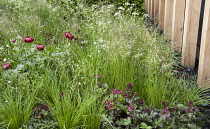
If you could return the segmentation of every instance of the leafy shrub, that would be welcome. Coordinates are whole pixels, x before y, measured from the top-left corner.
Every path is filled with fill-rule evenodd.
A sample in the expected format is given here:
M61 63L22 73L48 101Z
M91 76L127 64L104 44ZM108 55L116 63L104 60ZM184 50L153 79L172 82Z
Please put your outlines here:
M114 5L118 8L115 9L120 8L124 10L121 10L127 12L131 14L134 13L138 13L141 17L144 13L144 0L75 0L71 1L67 0L59 0L61 1L55 0L47 0L49 3L54 4L58 4L65 9L67 10L65 11L74 10L74 12L78 13L80 9L78 8L81 2L82 3L86 3L90 5L93 4L98 4L100 2L104 4L116 4Z
M124 10L129 10L131 13L136 12L137 12L141 15L145 14L144 13L144 7L143 3L144 5L144 0L116 0L118 1L112 0L108 0L111 2L116 4L118 8L119 7L122 7L126 9Z
M137 92L133 92L132 89L133 83L128 83L126 91L118 90L120 89L111 90L112 94L110 96L110 100L106 101L104 109L105 107L106 112L103 116L102 128L109 128L113 127L122 128L142 128L146 129L157 128L189 128L194 129L199 128L203 124L201 119L202 115L200 108L193 104L193 101L190 101L187 106L183 104L169 105L164 101L163 100L162 104L164 107L163 109L159 109L149 105L145 103L145 100L141 99L137 96L138 94Z

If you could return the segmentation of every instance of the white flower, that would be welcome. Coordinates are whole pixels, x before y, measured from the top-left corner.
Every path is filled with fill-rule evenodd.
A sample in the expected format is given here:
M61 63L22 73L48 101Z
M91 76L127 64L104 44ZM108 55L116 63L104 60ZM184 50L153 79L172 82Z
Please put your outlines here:
M22 37L21 36L17 36L16 39L18 39L22 40Z
M5 58L2 60L5 62L8 60Z
M2 47L0 47L0 50L4 48Z
M125 11L124 10L126 9L122 7L120 7L117 9Z
M11 83L11 81L8 81L8 83Z
M128 2L126 2L125 5L130 5L130 3Z
M6 46L7 47L9 47L8 43Z
M139 14L135 12L133 12L132 15L134 16L138 16Z

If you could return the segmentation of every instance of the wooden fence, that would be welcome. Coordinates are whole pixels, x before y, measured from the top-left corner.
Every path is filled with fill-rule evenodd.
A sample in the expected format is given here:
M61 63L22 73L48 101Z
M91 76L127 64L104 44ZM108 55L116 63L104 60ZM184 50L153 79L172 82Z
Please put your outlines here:
M210 88L210 0L145 0L145 8L146 12L150 15L159 26L160 29L164 31L164 35L171 40L174 50L182 53L182 64L189 67L193 68L195 67L196 57L199 61L198 66L198 83L200 87L205 88Z

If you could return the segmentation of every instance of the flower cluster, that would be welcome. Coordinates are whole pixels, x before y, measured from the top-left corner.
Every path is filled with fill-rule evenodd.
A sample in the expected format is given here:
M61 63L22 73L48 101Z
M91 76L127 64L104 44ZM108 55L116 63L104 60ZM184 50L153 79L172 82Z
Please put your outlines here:
M25 36L23 39L25 43L30 43L34 42L35 39L33 37L29 36ZM76 39L75 36L73 36L70 32L66 32L65 34L64 32L65 37L69 39ZM10 68L11 66L11 64L9 63L6 63L2 64L2 69L6 70ZM46 48L45 47L43 44L39 44L37 45L36 46L37 50L42 51ZM54 36L55 34L52 33L48 34L44 32L42 32L46 35ZM11 39L10 42L15 43L16 43L16 39Z
M194 105L193 101L189 101L188 105L181 104L173 105L167 105L167 101L162 101L163 109L159 109L154 107L149 106L146 104L144 99L139 99L141 98L137 96L138 93L132 91L133 84L129 83L126 87L126 91L124 91L117 89L111 90L111 92L110 99L105 102L105 106L104 107L106 111L105 116L106 116L106 120L104 120L101 125L106 126L111 123L113 127L120 128L142 128L146 126L148 127L155 128L167 128L173 126L173 128L180 128L178 127L188 128L192 125L197 127L198 126L202 126L199 122L201 121L198 116L200 111L198 106Z
M27 127L30 126L30 128L44 128L47 126L45 125L52 127L52 128L56 127L58 123L53 120L52 119L52 114L50 112L48 105L45 104L41 104L40 106L33 109L33 116L32 116L30 121L27 124L25 128L29 128Z
M33 109L35 118L39 119L40 118L44 118L47 114L48 110L49 112L49 108L46 104L42 104L38 107L40 108L35 108Z

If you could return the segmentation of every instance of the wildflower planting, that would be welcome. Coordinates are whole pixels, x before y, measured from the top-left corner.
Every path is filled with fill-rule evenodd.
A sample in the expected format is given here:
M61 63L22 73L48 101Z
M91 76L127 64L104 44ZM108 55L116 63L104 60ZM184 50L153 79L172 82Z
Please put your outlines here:
M0 76L0 87L1 91L0 100L0 128L19 129L17 128L56 129L79 129L140 128L175 128L179 127L186 128L197 128L201 127L203 123L199 121L200 117L205 118L201 111L200 105L204 104L208 104L208 99L203 96L204 91L196 87L196 84L189 84L188 80L177 78L177 70L178 66L175 60L175 54L171 49L170 44L165 42L165 39L155 32L147 32L141 14L143 13L135 10L135 4L126 2L124 6L120 7L113 3L99 2L92 4L86 4L86 1L78 1L26 0L15 1L11 0L1 0L0 5L0 61L1 65Z

